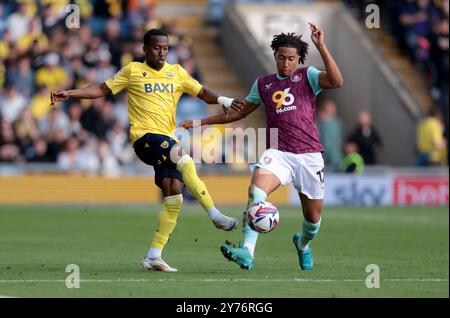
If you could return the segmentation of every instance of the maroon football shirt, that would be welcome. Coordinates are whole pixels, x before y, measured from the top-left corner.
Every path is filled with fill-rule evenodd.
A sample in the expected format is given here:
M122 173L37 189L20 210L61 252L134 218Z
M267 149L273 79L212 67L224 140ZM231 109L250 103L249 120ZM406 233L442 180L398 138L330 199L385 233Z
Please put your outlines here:
M277 149L284 152L289 152L298 154L307 153L322 152L324 149L319 139L319 135L315 123L315 119L316 97L311 87L307 77L307 68L302 68L296 70L290 77L283 79L279 79L276 74L266 76L258 78L258 91L265 108L267 120L266 143L267 148Z

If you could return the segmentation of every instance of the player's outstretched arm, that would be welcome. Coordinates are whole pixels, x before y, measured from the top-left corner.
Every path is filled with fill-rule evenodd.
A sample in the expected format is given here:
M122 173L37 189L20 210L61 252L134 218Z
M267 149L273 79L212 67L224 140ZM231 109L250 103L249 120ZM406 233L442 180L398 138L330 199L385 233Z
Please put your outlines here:
M246 117L251 113L258 108L258 105L253 104L245 101L234 99L231 106L232 109L227 113L223 113L216 115L211 116L200 120L189 120L182 122L179 126L186 129L199 127L200 126L218 124L225 124L240 120ZM239 105L243 105L243 109L239 111L235 110L233 103L234 104Z
M225 114L227 114L227 113L230 107L231 108L237 111L241 111L244 107L243 102L237 99L227 98L229 97L220 96L212 91L205 87L203 87L198 94L197 97L209 104L220 104L222 107Z
M100 83L102 84L97 84L88 86L80 89L68 90L62 90L55 92L51 92L51 97L50 95L52 105L58 102L73 98L76 99L93 99L101 97L108 95L111 91L105 83Z
M343 78L338 66L329 51L325 43L324 38L324 33L322 29L315 24L309 23L311 31L311 38L313 42L317 48L323 59L326 71L320 73L319 78L319 86L322 88L327 89L340 88L343 84Z

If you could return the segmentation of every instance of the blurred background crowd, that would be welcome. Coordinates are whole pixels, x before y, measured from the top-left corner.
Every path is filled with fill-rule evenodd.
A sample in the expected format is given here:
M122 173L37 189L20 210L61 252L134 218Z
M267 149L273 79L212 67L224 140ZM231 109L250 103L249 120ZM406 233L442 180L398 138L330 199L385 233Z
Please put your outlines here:
M435 99L441 104L448 100L448 88L449 80L448 76L449 40L449 0L404 0L398 1L376 0L346 0L345 2L354 9L356 15L362 19L367 15L365 9L367 5L373 3L378 5L382 13L381 17L383 24L383 28L387 29L393 37L395 41L409 56L412 61L416 64L428 81L429 85Z
M182 34L176 24L164 25L155 14L155 2L151 0L141 1L108 1L104 0L88 1L74 1L80 8L81 21L79 29L69 29L65 26L67 1L22 1L18 0L0 4L0 116L1 120L0 143L0 162L54 162L64 170L105 172L109 174L117 174L120 166L136 163L135 157L128 140L128 124L126 93L95 100L71 100L51 108L49 101L50 91L78 88L91 84L103 82L114 75L121 67L134 60L143 60L142 41L145 32L152 28L164 28L170 35L170 47L168 62L181 64L196 80L201 80L191 48L191 40ZM179 104L179 120L193 115L200 117L207 114L204 104L197 99L183 96Z
M417 126L417 165L421 166L434 165L448 165L449 113L449 0L402 0L398 1L378 0L345 0L346 4L351 8L356 16L362 20L367 16L366 6L372 3L380 6L382 27L389 32L391 38L395 43L408 57L422 75L426 82L433 100L433 105L426 116Z
M50 91L77 88L104 81L112 76L123 66L134 60L143 60L142 41L144 33L151 28L164 28L170 35L169 63L180 63L196 80L202 80L192 48L195 44L190 37L185 35L176 22L163 23L156 13L154 0L97 0L93 1L81 0L72 1L58 0L14 0L0 2L0 162L18 163L31 162L50 162L67 171L101 172L110 175L118 175L124 168L138 164L128 139L128 125L126 93L95 100L72 100L51 108L49 99ZM404 0L400 1L344 1L362 18L366 3L380 4L385 22L396 41L408 54L427 79L437 106L418 128L418 165L447 164L446 153L448 134L448 119L445 125L443 119L448 117L448 0ZM332 101L322 101L318 111L318 127L326 150L324 156L331 169L346 172L362 172L365 164L377 164L377 154L382 150L382 142L376 129L372 126L370 113L363 111L359 116L359 125L345 130L337 115L338 106ZM177 121L207 116L209 112L203 102L189 96L182 96L178 107ZM72 2L80 7L81 24L79 29L68 29L65 24L67 13L64 8ZM219 16L225 2L210 0L212 17ZM244 170L246 165L230 164L231 169Z

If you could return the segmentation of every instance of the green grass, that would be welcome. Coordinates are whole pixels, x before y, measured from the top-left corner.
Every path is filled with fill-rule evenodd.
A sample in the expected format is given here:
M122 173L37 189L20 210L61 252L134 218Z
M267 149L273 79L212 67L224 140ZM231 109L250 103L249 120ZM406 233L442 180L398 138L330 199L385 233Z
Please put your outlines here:
M215 229L208 217L195 206L184 207L178 220L178 225L163 255L169 264L179 269L178 273L151 272L141 269L139 261L146 252L154 229L159 206L0 206L0 295L25 297L285 297L449 297L449 213L447 208L387 208L375 207L327 208L324 213L322 227L317 238L312 244L316 264L314 271L300 272L296 252L291 241L292 234L300 228L300 208L280 207L281 215L279 227L272 233L260 236L256 252L255 266L252 271L243 271L235 264L224 259L218 247L227 239L237 242L241 239L241 230L229 233ZM76 264L80 267L81 285L79 289L68 289L65 285L67 264ZM367 274L365 270L368 264L377 264L380 269L380 289L368 289L365 284ZM240 218L240 208L230 207L223 210Z

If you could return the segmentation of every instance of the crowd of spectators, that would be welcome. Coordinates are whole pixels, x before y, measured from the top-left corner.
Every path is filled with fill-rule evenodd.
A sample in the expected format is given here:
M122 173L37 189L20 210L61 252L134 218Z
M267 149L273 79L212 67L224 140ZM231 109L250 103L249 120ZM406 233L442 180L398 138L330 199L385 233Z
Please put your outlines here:
M91 172L103 172L109 175L118 175L124 165L135 165L137 161L128 139L129 126L125 93L94 100L73 100L50 107L50 90L71 89L102 82L111 77L122 67L132 61L144 61L142 37L146 31L156 27L165 29L170 35L168 62L181 64L194 78L201 80L191 46L191 39L183 34L176 23L165 23L155 15L155 0L134 0L122 1L112 0L78 1L54 0L16 0L0 3L0 162L22 163L27 162L54 162L61 170ZM178 122L194 115L198 118L207 114L205 105L197 99L184 95L180 100ZM68 28L66 24L66 6L72 3L78 5L80 17L79 28Z
M423 75L427 82L435 105L432 111L442 113L444 137L448 142L449 136L449 125L448 121L449 115L449 0L401 0L397 1L379 0L345 0L345 2L354 9L359 18L364 19L366 15L365 9L367 5L372 3L377 4L380 8L382 27L390 33L395 42L409 57ZM422 147L418 145L419 156Z
M323 155L326 167L330 171L354 173L363 173L365 165L374 165L379 163L378 158L382 150L383 146L381 138L377 130L372 123L371 114L366 110L360 111L357 125L349 130L345 131L342 121L337 114L337 107L334 101L330 100L324 100L318 107L316 124L319 132L320 140L324 147Z
M0 3L0 162L21 163L28 162L53 163L64 171L77 171L118 175L124 167L139 164L129 143L126 93L94 100L72 100L51 108L49 97L50 91L75 88L104 81L114 75L121 67L134 60L143 60L142 39L146 30L156 27L164 28L170 35L169 63L180 63L195 78L201 80L191 46L191 39L183 34L176 22L164 23L155 15L155 0L138 0L118 1L114 0L74 1L78 6L81 19L79 28L69 29L66 22L68 0L15 0ZM389 13L382 18L388 21L393 35L430 80L430 84L437 102L441 106L439 118L448 118L448 1L404 0L400 1L348 1L354 6L363 8L362 4L376 2ZM318 110L318 127L325 150L324 159L331 170L361 172L361 164L375 164L382 144L376 130L371 126L370 115L366 112L360 113L360 126L345 137L342 125L336 113L336 104L327 100ZM192 118L201 118L208 114L204 104L198 99L185 95L180 99L177 115L177 122ZM217 149L224 150L226 144L232 144L233 156L253 156L246 151L256 145L239 150L235 140L223 140ZM237 163L223 153L220 162L229 162L230 169L242 171L247 169L246 161ZM425 158L422 153L418 160ZM422 128L424 134L429 130ZM205 140L200 141L205 147Z

